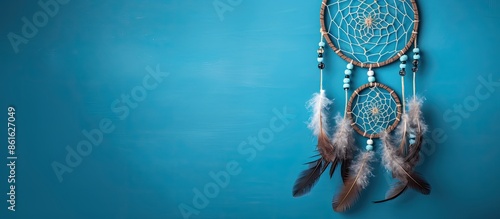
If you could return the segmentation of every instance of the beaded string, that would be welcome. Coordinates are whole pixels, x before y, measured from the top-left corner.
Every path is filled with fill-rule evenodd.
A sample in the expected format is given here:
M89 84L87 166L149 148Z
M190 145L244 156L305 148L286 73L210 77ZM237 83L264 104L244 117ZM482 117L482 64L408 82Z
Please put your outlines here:
M323 85L322 87L323 81L323 70L325 67L324 60L323 56L325 43L324 42L323 32L320 28L321 36L320 41L318 44L319 47L317 51L318 55L317 59L318 63L318 68L320 71L320 91L324 90L323 89Z
M348 91L350 87L350 77L352 73L353 67L354 67L352 63L353 62L346 64L346 69L344 72L345 76L343 80L344 86L343 84L343 88L345 92L345 103L344 118L346 118L347 114L348 96Z
M372 151L373 149L373 141L371 138L367 140L367 144L365 148L367 151Z
M375 72L373 71L371 65L368 71L367 70L368 81L370 84L375 83L376 79L375 76ZM372 151L373 149L373 144L372 135L370 135L370 138L366 141L367 144L365 148L368 151Z
M413 65L412 69L413 75L413 97L416 98L416 72L418 71L418 67L420 56L420 51L418 47L417 47L415 42L415 47L413 50L414 55L413 56Z
M400 57L400 68L399 75L401 76L402 94L402 100L403 98L402 106L403 104L402 108L403 114L404 114L406 110L405 105L406 102L405 97L405 88L404 77L406 74L406 63L408 59L408 56L405 54Z
M375 75L374 77L375 73L372 69L371 67L370 67L367 73L368 78L368 82L371 84L375 82L376 80Z
M345 76L343 80L344 84L343 87L345 91L345 105L344 118L345 118L347 114L348 96L348 91L350 87L350 81L351 83L350 77L351 77L354 66L353 66L352 62L351 62L346 65L346 68L344 72ZM368 77L368 81L373 84L375 81L374 71L370 67L369 71L367 73ZM367 144L365 148L368 152L373 150L373 141L371 135L370 137L367 141Z
M414 55L413 56L413 60L412 64L413 64L412 70L413 74L413 95L414 101L416 98L416 72L418 71L418 67L420 56L420 51L418 47L417 46L417 42L415 38L414 48L413 51ZM410 133L410 138L409 142L411 146L412 145L414 144L416 140L414 139L416 138L415 133Z

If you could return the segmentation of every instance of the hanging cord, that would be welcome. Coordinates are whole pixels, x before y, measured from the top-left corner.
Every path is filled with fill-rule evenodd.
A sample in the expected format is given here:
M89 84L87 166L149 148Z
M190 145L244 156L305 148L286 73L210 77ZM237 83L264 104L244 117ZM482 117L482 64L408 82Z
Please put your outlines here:
M400 56L400 61L401 61L400 65L400 69L399 74L401 77L402 96L402 109L403 115L406 111L406 107L405 90L405 86L404 77L406 74L406 69L408 57L406 54L404 54Z
M325 43L324 42L324 38L323 36L324 32L320 27L321 38L320 36L320 41L318 44L319 47L317 51L318 55L317 62L318 60L318 67L320 70L320 93L323 89L323 70L325 66L323 60L324 60L323 56Z
M413 59L413 65L412 69L413 75L413 98L416 99L416 72L418 71L418 67L420 56L419 52L420 53L419 49L417 45L417 40L415 37L414 45L413 54L414 52Z
M323 85L322 87L323 81L323 71L321 68L320 73L320 91L324 90L323 89Z
M415 100L416 96L416 72L413 72L413 97Z
M402 104L402 108L403 114L404 114L406 110L405 105L406 100L405 99L405 89L404 76L401 76L402 93L402 100L403 98Z
M348 97L348 90L345 90L345 105L344 114L344 118L346 118L347 114Z
M344 72L345 76L343 80L343 88L345 91L345 106L344 113L344 117L345 119L347 115L348 97L348 91L350 87L351 77L352 72L354 65L353 67L352 61L346 65L346 68Z
M414 71L413 74L413 97L415 100L416 96L416 71ZM414 48L418 48L417 45L417 37L415 37L414 44Z

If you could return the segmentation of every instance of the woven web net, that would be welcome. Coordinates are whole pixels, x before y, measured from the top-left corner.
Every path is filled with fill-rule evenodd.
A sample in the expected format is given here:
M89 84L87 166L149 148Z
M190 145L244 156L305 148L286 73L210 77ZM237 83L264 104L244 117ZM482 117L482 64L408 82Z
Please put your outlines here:
M398 112L397 107L397 103L389 91L376 86L374 87L368 88L361 90L352 102L352 110L351 110L353 122L365 133L365 136L369 136L373 134L377 134L385 130L394 123L397 118Z
M415 16L410 0L339 0L337 1L328 1L325 10L325 27L334 46L350 59L367 64L374 64L383 62L390 59L398 54L406 45L411 39Z

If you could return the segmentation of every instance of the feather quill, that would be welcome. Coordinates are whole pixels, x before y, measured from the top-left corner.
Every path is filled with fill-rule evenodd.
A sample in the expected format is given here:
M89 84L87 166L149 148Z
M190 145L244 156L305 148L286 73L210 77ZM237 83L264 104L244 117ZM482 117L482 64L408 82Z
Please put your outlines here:
M329 139L327 132L328 128L327 119L327 111L332 101L327 98L323 89L319 93L315 93L311 99L307 103L307 107L312 110L312 115L309 121L308 128L310 128L317 137L318 141L317 145L317 149L320 155L320 158L309 163L309 168L301 172L298 179L295 181L292 194L295 197L301 196L308 193L316 183L321 175L331 163L333 170L337 165L338 160L335 155L334 149Z
M353 155L354 146L355 140L354 141L353 131L350 120L337 114L335 118L336 124L335 128L335 132L333 135L331 143L335 151L336 158L338 159L341 164L341 175L344 183L346 181L349 175L349 167L351 163ZM330 171L330 176L331 178L334 172L335 168L332 164Z
M372 172L372 168L370 164L374 159L374 151L365 151L367 152L362 152L362 154L358 156L354 164L351 166L350 171L351 171L349 176L338 195L333 199L332 204L332 208L337 212L343 212L350 208L358 199L361 191L369 184L369 177L373 176Z

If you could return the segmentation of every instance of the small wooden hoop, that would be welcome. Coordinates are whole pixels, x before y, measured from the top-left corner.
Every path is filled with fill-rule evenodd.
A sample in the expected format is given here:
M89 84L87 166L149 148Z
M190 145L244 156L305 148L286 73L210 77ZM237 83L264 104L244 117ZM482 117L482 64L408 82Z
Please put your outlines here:
M328 44L333 50L335 53L348 62L360 67L365 67L370 68L381 67L389 64L399 59L402 55L406 53L416 39L418 34L419 20L419 15L416 0L409 0L411 1L414 14L414 24L412 33L411 37L403 49L395 55L389 59L379 63L375 63L367 64L354 60L343 54L341 50L335 46L329 36L328 31L326 31L325 16L325 12L328 0L323 0L320 11L320 18L321 32L326 40Z
M376 83L368 83L363 85L355 90L352 94L347 105L347 116L350 121L351 121L351 125L356 132L363 136L371 139L374 138L379 138L380 134L379 133L373 134L369 134L359 128L359 126L353 121L352 114L352 104L354 100L355 97L363 90L368 88L369 89L376 87L382 88L390 93L396 104L397 110L397 114L394 123L385 130L386 131L390 132L394 130L400 122L402 113L402 108L400 100L395 91L389 87L383 84L374 82Z

